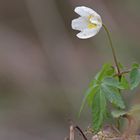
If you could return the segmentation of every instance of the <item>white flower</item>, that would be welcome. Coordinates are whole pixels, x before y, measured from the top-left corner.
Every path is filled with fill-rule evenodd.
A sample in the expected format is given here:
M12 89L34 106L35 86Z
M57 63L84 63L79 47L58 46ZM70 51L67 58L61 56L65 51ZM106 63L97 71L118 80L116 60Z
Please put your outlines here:
M95 12L95 11L90 8L83 6L78 6L80 7L76 7L74 11L78 14L80 15L80 17L76 19L72 20L72 25L71 23L72 29L76 30L81 31L81 32L77 34L77 37L81 39L86 39L94 36L98 33L102 26L102 21L100 15Z

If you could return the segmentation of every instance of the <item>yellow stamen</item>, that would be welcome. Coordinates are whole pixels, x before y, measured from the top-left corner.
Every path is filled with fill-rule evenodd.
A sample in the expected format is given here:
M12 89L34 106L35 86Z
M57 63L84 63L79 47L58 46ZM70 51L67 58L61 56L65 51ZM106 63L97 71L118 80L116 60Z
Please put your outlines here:
M93 18L93 15L90 15L88 18L88 26L87 24L88 28L88 29L92 29L98 27L96 26L98 25L91 23L90 19Z
M89 15L88 17L88 21L89 20L94 17L93 15Z
M89 22L88 25L88 29L92 29L97 27L97 25Z

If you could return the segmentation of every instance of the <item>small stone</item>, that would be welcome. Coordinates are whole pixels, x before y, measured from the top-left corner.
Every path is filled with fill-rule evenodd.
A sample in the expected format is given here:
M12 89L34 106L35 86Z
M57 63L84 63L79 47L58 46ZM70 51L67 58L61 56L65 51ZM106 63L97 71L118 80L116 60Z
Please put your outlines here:
M92 140L99 140L98 136L96 135L92 137Z

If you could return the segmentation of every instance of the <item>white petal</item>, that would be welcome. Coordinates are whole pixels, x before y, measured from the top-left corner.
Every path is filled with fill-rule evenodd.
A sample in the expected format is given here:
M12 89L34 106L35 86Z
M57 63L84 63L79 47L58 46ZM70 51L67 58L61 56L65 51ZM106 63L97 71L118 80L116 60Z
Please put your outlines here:
M98 33L102 26L102 21L100 15L98 15L95 11L90 8L84 6L80 6L75 8L75 12L81 16L81 17L78 18L73 20L72 21L71 25L74 30L78 30L81 31L81 32L77 34L77 37L81 39L86 39L94 36ZM93 23L93 28L92 26Z
M79 18L72 20L71 27L72 25L72 29L82 31L87 28L88 23L87 20L86 21L83 17L79 17Z
M74 11L81 16L86 17L90 16L91 15L95 16L99 16L95 11L90 8L83 6L78 6L80 7L76 7Z
M86 39L90 38L94 36L98 33L100 29L98 28L94 28L96 29L87 29L77 34L77 37L81 39Z

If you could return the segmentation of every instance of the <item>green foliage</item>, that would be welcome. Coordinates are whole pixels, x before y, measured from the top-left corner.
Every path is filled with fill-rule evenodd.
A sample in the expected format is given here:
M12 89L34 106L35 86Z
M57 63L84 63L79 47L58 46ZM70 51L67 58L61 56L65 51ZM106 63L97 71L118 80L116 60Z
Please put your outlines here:
M137 105L134 105L127 111L122 110L118 109L120 110L116 109L118 110L113 110L111 113L114 118L119 118L125 116L123 115L127 115L137 118L135 119L140 119L139 115L140 117L140 104L135 104Z
M124 85L122 84L124 83L120 83L119 80L118 80L113 77L106 77L103 81L103 83L104 85L114 87L120 89L125 89Z
M92 123L93 129L95 133L99 131L102 126L103 123L105 119L107 111L106 113L106 111L107 107L106 109L106 100L105 96L102 92L102 90L98 89L98 91L93 99L92 106Z
M130 89L130 85L128 81L124 75L121 76L121 81L120 82L121 86L125 89Z
M119 62L118 61L118 65L121 70L125 69L124 68L124 66Z
M102 69L95 77L96 80L100 82L102 80L106 77L109 76L113 76L115 74L115 70L111 64L104 64Z
M95 78L90 84L89 88L86 93L80 110L80 114L85 104L86 101L91 108L92 110L92 120L93 128L95 132L98 132L102 126L105 120L107 112L107 101L114 105L116 107L120 107L118 108L124 109L125 107L124 103L119 90L121 89L125 89L125 85L120 82L119 82L118 78L116 78L114 77L115 73L115 71L113 67L109 64L105 64L102 69L95 77Z
M107 118L108 120L108 116L113 116L113 118L119 118L126 114L128 115L133 110L137 110L135 109L131 109L131 111L125 111L125 104L121 95L120 90L133 89L139 85L140 81L140 73L139 64L135 63L134 63L131 70L125 73L124 71L124 74L128 74L129 75L130 83L127 79L126 75L124 75L123 76L123 72L120 78L118 74L117 76L114 68L112 65L108 64L103 65L102 69L101 70L90 83L89 87L86 93L80 109L80 114L86 102L88 104L92 111L92 123L93 129L95 133L99 131L106 120ZM111 112L111 111L108 110L107 105L109 102L115 110ZM138 106L137 112L140 112L140 106ZM120 67L123 69L123 67L120 63L119 66ZM110 114L107 113L109 112Z
M117 107L121 108L122 109L126 108L125 107L125 106L120 93L118 89L117 88L104 85L102 87L102 93L105 94L107 100L111 103Z
M92 104L92 100L94 96L98 89L98 88L97 84L96 86L90 87L87 91L83 100L82 103L79 113L79 117L83 109L86 102L87 102L90 107Z
M138 63L133 63L132 66L132 68L139 68L140 66Z
M113 110L111 113L114 118L119 118L126 114L127 114L127 112L123 110Z
M131 88L132 90L138 86L140 82L140 70L138 66L137 65L133 65L132 69L130 73L130 80Z

